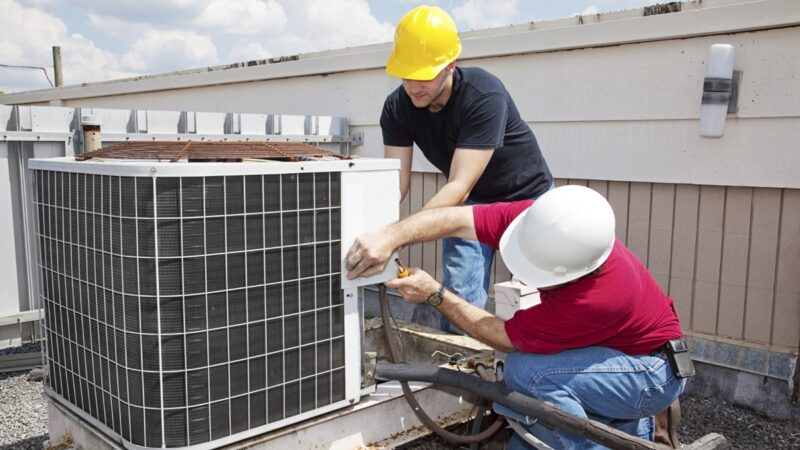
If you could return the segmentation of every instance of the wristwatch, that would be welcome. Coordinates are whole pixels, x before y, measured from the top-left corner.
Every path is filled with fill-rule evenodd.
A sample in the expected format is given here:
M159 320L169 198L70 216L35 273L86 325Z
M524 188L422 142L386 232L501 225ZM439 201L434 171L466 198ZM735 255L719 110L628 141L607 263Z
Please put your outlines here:
M433 293L428 297L427 302L430 306L437 307L442 303L445 290L445 287L440 283L440 287Z

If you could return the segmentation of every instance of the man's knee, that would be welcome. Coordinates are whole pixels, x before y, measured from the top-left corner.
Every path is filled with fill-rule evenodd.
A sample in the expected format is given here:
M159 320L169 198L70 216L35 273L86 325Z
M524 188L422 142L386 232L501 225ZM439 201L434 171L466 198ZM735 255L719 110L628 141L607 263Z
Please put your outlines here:
M540 355L531 353L517 352L513 352L508 354L504 363L504 375L507 386L512 389L529 393L533 393L535 389L534 380L540 378L540 365L536 362L541 360L545 355Z

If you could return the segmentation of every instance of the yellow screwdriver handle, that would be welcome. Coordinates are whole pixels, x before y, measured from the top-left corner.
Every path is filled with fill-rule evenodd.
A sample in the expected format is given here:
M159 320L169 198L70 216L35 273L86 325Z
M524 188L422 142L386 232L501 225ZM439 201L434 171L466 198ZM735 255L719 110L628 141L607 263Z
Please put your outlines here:
M397 277L400 278L405 278L411 275L407 268L403 266L399 258L396 258L395 261L397 265Z

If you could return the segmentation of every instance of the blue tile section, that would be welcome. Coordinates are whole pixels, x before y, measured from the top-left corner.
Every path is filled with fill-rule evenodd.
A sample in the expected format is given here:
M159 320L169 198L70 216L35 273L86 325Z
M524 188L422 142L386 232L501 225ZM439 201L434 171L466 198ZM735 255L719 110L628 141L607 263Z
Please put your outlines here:
M792 379L794 370L798 362L796 357L788 354L774 353L769 354L769 376L776 378L788 380Z
M740 367L746 370L757 373L765 373L767 369L767 361L770 354L775 354L766 351L749 348L742 348L742 358Z
M725 343L714 343L716 348L714 355L714 361L729 367L740 367L740 362L741 354L744 349L743 347L733 345Z
M708 340L696 337L687 337L688 342L692 357L696 361L733 369L737 369L752 374L762 375L781 380L791 381L798 362L798 355L785 353L775 352Z

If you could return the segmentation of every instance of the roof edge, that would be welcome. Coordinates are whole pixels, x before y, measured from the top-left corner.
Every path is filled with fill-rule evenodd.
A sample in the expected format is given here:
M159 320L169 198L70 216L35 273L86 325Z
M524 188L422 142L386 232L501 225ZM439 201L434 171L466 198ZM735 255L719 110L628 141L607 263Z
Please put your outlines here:
M461 33L464 44L464 51L459 59L465 60L521 54L547 52L751 31L800 25L800 13L795 0L707 0L680 3L680 12L667 9L662 13L652 7L500 27ZM66 100L200 87L383 68L391 43L377 44L296 55L123 79L0 95L0 104L24 104L48 102L56 105Z

